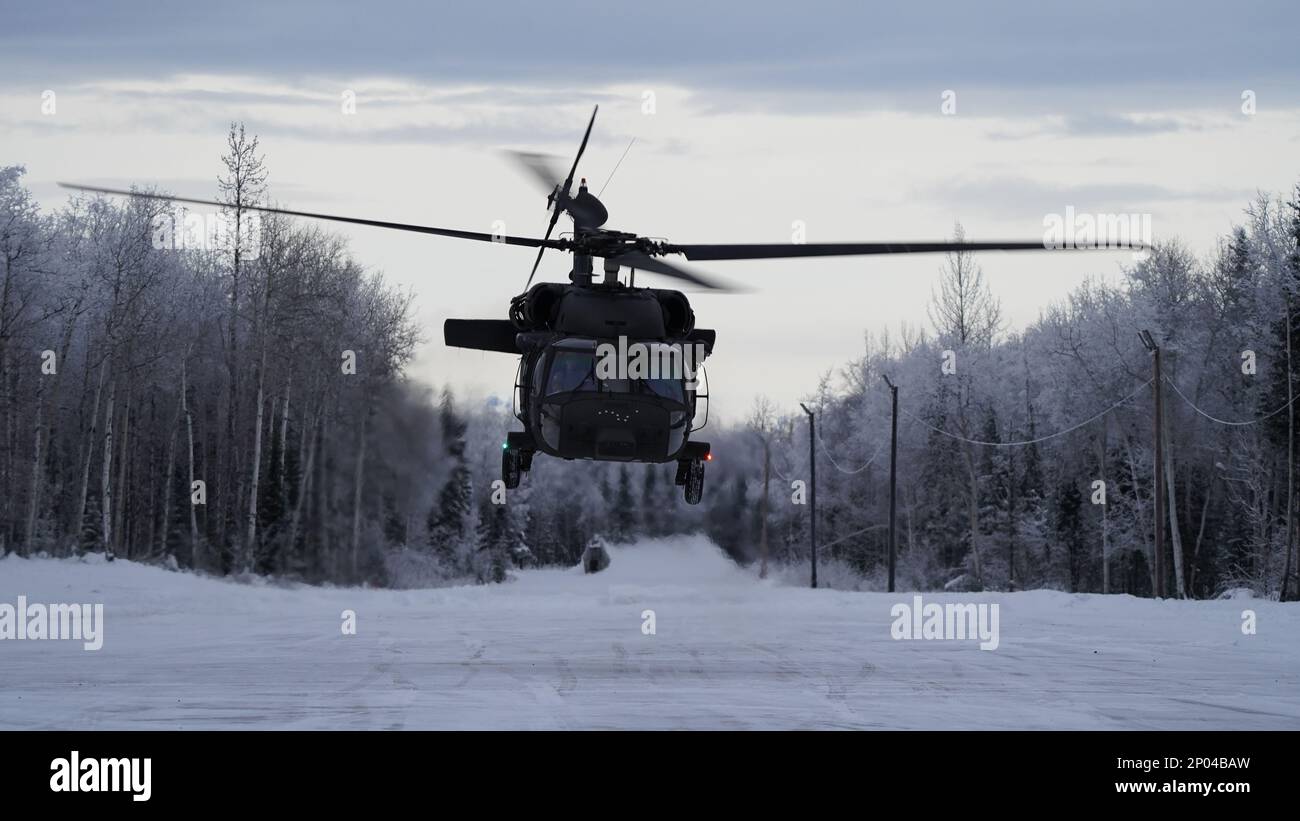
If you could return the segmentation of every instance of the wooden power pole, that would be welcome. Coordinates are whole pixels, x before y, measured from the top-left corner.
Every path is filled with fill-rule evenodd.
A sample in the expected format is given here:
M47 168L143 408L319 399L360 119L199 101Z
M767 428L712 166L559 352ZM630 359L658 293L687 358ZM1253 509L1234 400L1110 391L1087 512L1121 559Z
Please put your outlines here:
M891 443L890 466L889 524L888 561L888 592L895 592L896 550L896 475L897 439L898 389L887 376L881 375L891 391Z
M766 579L768 572L768 516L770 473L771 460L770 455L770 442L765 431L763 436L764 454L764 465L763 494L761 508L760 559L760 579Z
M817 584L816 498L815 493L816 483L815 478L816 446L815 415L806 405L800 403L809 420L810 454L810 482L809 489L810 509L811 587L815 589Z
M1153 415L1154 455L1155 466L1154 475L1154 547L1153 552L1154 596L1162 599L1165 594L1164 541L1165 492L1164 479L1162 422L1163 414L1161 366L1161 350L1148 330L1143 330L1139 335L1147 350L1152 353L1153 365Z

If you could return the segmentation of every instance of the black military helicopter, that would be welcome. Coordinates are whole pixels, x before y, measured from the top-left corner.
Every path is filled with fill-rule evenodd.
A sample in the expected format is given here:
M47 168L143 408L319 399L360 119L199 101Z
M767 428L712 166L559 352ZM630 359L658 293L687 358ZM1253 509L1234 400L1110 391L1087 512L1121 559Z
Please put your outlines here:
M690 505L702 499L705 463L712 459L709 443L689 438L704 425L696 425L698 403L708 392L699 390L700 364L713 349L717 333L697 327L689 300L681 291L635 286L636 270L666 276L705 290L733 290L726 284L659 259L674 254L693 261L980 251L1049 250L1045 241L982 241L742 244L678 244L607 228L608 211L582 178L575 196L573 182L594 125L598 106L592 114L572 165L563 179L542 155L517 153L516 158L546 185L550 219L543 239L484 233L247 205L252 210L539 249L524 292L511 299L507 319L447 319L443 339L448 346L520 355L515 387L515 413L525 430L509 433L502 452L502 477L507 487L517 487L537 451L558 458L677 464L676 479ZM625 352L631 344L674 366L665 371L601 367L609 351ZM569 252L574 257L568 283L532 283L545 249ZM220 202L61 183L64 187L93 192L222 207ZM551 238L562 213L572 218L573 233ZM602 279L595 280L594 260L602 260ZM627 282L620 280L621 270L628 269Z

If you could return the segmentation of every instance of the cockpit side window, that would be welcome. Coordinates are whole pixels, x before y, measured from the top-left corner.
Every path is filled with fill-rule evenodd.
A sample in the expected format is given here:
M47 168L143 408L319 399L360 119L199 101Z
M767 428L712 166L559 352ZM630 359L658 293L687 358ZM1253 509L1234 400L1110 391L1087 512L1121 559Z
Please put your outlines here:
M534 393L538 392L543 386L543 382L545 375L545 367L546 359L543 355L538 355L534 365L530 382L531 388Z

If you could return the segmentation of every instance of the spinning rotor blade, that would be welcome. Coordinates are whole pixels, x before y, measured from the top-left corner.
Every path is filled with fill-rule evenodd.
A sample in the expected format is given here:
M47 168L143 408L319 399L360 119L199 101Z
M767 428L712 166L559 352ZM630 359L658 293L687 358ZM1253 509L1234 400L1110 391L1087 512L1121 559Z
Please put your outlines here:
M248 210L369 226L504 244L531 247L564 247L564 243L547 239L495 235L488 233L466 231L408 224L339 216L262 206L241 206ZM228 204L214 201L73 184L60 182L60 187L102 194L139 197L150 199L226 208Z
M538 252L526 283L525 290L528 290L539 266L542 255L547 246L543 244L538 248ZM549 241L552 232L557 222L559 213L559 208L553 210L548 226L546 230L544 243Z
M577 167L582 156L585 151L599 106L597 104L593 109L592 114L570 171L563 184L563 190L564 194L568 194L572 186Z
M563 201L568 200L577 166L586 148L598 109L599 105L595 106L569 174L562 184L559 194ZM552 232L558 220L562 205L561 201L551 201L552 211L543 243L540 247L525 287L525 291L531 286L531 282L535 275ZM535 174L547 174L552 173L535 161L543 155L532 154L530 155L520 155L520 159L532 169ZM525 157L532 157L533 161L526 160ZM536 169L540 167L544 169L539 173Z
M628 252L612 258L622 266L659 274L687 282L707 290L723 292L736 292L741 290L730 283L698 274L638 252Z
M1090 245L1072 245L1066 248L1057 249L1041 240L1028 242L1018 241L980 241L898 242L779 244L706 244L670 245L663 250L667 253L680 253L690 260L723 260L865 255L884 255L918 253L941 253L971 251L1067 250L1114 250L1118 247L1133 250L1141 250L1148 247L1137 242L1122 246Z
M546 193L550 194L563 182L562 170L553 163L559 158L552 155L531 152L513 151L504 152L513 159L517 164L541 183Z
M545 234L545 238L544 242L549 240L558 220L559 216L561 210L557 202L552 209L550 219ZM535 275L541 260L543 252L547 246L544 243L539 249L525 287L525 291L531 286L531 282Z

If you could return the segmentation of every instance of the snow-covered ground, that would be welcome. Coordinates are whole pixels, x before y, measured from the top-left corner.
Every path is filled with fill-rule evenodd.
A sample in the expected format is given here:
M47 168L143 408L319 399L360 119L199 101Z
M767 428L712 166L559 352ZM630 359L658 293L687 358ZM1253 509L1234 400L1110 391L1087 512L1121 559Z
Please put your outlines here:
M891 638L891 606L912 596L785 588L735 566L702 537L615 547L608 571L587 577L580 569L523 571L509 584L421 591L326 589L238 584L122 562L0 559L0 602L104 602L104 648L90 653L73 641L0 641L0 728L1043 728L1300 729L1300 606L1255 600L1181 602L1047 592L925 595L926 602L1000 602L1000 647L986 652L972 641L897 641ZM357 635L341 634L343 610L357 611ZM1257 612L1258 634L1242 635L1242 612ZM642 612L655 610L655 635L642 634Z

